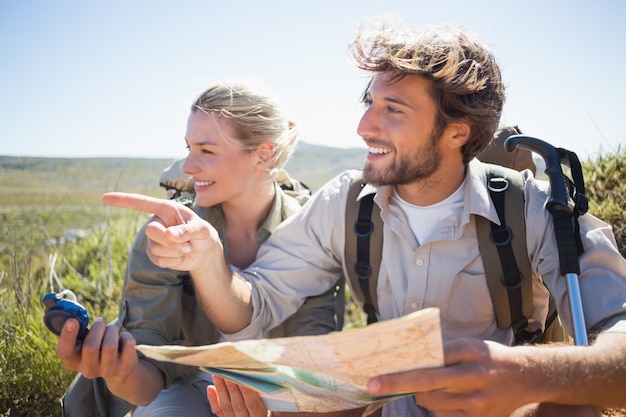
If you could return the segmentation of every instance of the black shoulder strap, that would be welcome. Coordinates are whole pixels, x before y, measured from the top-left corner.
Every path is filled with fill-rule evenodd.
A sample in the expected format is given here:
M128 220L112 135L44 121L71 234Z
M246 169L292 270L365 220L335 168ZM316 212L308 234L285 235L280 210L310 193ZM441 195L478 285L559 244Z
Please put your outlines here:
M520 172L507 168L484 163L489 183L490 194L501 222L500 226L493 224L481 216L475 216L480 253L484 264L486 277L494 307L499 328L503 329L514 328L516 343L563 340L560 333L554 301L551 295L548 317L546 321L544 334L540 331L529 333L526 328L533 311L532 271L527 251L524 209L523 180ZM374 194L367 195L357 202L358 195L365 183L359 178L351 184L346 207L345 246L345 258L349 281L355 298L361 301L368 318L368 324L375 322L378 307L376 298L377 280L382 256L383 224L380 214L380 208L373 201ZM497 257L500 262L493 262Z
M498 215L501 224L492 223L482 216L475 216L479 248L485 269L485 273L496 315L498 327L502 329L512 328L517 343L533 341L541 334L529 334L526 329L533 310L532 272L526 247L526 232L524 210L523 179L518 171L495 165L484 164L490 196ZM495 258L499 258L499 262L495 262Z
M346 208L345 237L345 259L349 282L357 300L362 301L363 309L367 315L367 325L377 321L376 313L378 309L376 296L377 290L377 280L382 256L383 224L380 214L380 208L373 202L374 194L368 194L357 202L357 198L365 183L359 178L355 178L350 187Z

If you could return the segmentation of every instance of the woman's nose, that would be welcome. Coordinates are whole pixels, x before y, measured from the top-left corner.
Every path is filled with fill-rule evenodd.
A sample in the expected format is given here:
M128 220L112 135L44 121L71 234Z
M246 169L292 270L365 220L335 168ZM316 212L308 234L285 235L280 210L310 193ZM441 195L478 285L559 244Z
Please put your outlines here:
M194 161L193 162L193 158L190 153L185 159L182 166L182 171L186 174L191 175L197 171L196 165Z

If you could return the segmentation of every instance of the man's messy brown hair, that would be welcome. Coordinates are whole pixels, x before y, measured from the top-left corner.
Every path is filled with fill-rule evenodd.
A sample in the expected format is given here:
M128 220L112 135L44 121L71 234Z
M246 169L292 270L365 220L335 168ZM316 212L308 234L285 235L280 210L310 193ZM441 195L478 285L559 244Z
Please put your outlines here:
M441 132L449 122L467 122L471 129L471 137L462 149L464 163L468 162L482 151L489 143L498 126L505 98L504 88L499 68L492 53L475 37L460 29L446 26L429 28L422 32L406 30L393 19L386 18L372 29L370 24L361 26L356 38L350 45L350 53L359 68L375 74L384 73L391 74L391 83L409 75L417 75L431 81L433 85L431 93L438 109L436 129Z

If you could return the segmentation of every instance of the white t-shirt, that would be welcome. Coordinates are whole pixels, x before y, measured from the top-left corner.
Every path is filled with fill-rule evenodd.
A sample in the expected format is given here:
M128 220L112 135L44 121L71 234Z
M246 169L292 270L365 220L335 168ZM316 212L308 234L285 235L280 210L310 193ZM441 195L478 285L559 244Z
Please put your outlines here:
M456 213L462 212L465 180L456 191L448 197L440 202L427 206L418 206L407 202L401 198L395 189L394 190L391 198L395 201L405 214L411 229L419 244L422 245L430 241L438 230L444 219Z

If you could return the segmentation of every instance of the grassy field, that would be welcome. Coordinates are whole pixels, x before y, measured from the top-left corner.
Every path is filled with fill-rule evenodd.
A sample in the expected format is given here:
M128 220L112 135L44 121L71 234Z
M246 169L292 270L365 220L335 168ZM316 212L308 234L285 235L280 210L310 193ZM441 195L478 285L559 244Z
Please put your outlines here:
M57 338L43 326L43 308L39 300L45 293L62 288L72 288L88 309L92 317L102 316L110 320L116 315L126 257L134 236L147 217L143 214L108 208L100 203L100 196L107 191L124 191L164 197L164 190L158 186L159 173L173 161L165 159L131 159L115 158L73 159L0 157L0 306L0 417L59 416L58 400L73 377L72 373L64 370L54 353ZM592 203L591 210L613 224L622 253L626 253L626 202L626 155L620 150L615 155L587 162L585 173ZM363 150L337 150L303 144L287 167L289 172L315 189L345 168L360 168L363 158ZM624 410L606 410L604 416L626 416Z
M60 416L58 401L74 374L64 370L55 356L56 337L43 326L43 307L39 300L46 293L63 288L73 288L93 316L103 315L109 319L115 318L125 256L112 256L116 252L126 253L138 228L146 218L144 214L115 212L99 203L101 194L108 191L121 190L162 196L163 192L158 185L159 172L170 162L161 160L10 158L0 156L0 234L0 298L2 306L0 325L0 416ZM111 231L115 231L116 241L111 241Z
M109 320L116 317L126 257L134 237L146 218L145 214L113 209L102 204L100 198L103 193L113 191L135 192L165 198L164 189L159 186L160 173L174 160L164 159L84 158L37 158L0 156L0 306L0 416L60 416L58 401L74 374L64 370L55 354L56 338L43 324L43 307L40 300L44 294L64 288L71 288L93 317L102 316ZM291 175L315 189L345 168L359 168L363 159L363 150L337 150L302 144L287 167Z

